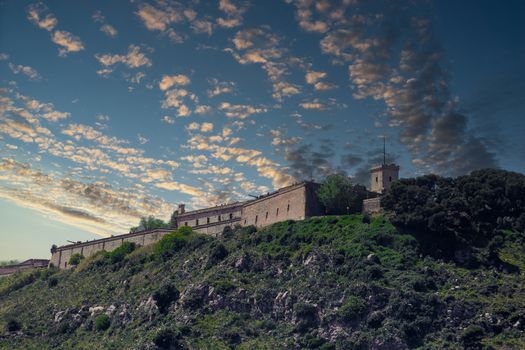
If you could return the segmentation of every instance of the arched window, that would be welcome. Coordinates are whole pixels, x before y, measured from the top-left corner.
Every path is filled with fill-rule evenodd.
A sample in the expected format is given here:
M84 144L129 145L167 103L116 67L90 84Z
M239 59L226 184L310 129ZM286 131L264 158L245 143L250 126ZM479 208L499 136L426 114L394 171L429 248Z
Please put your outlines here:
M266 219L268 219L268 212L266 212Z
M207 220L207 224L211 223L210 222L210 218L208 216Z
M276 217L278 217L279 213L279 208L277 208L276 211Z
M258 217L256 214L255 220L255 224L257 224L258 218Z
M199 224L199 220L197 218L196 220L196 226L200 225Z
M230 220L233 219L233 213L230 213L229 216Z

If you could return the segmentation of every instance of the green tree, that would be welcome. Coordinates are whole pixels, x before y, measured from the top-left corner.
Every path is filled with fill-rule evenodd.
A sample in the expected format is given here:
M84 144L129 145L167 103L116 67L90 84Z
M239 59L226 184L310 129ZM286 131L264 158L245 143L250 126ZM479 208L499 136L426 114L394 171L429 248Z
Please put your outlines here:
M362 208L362 199L364 199L364 192L357 189L357 186L353 186L350 178L346 176L338 174L334 174L327 177L318 190L317 194L321 203L323 204L326 209L327 214L331 214L333 215L360 212Z
M69 260L69 265L74 266L78 265L83 258L84 260L84 256L79 253L72 254Z
M169 228L170 224L163 221L152 216L147 216L149 217L142 217L140 220L139 226L135 227L132 227L130 230L131 233L145 230L150 230L162 228Z

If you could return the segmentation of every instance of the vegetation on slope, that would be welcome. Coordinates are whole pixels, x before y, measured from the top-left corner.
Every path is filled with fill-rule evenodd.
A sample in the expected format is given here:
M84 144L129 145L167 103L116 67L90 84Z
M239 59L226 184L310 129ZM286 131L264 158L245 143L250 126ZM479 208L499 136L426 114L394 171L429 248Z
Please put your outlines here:
M0 281L1 346L6 349L91 349L154 348L193 349L289 349L293 348L350 349L398 349L413 348L436 349L489 348L520 349L524 348L525 300L521 262L525 261L524 245L513 242L516 234L509 233L504 240L510 244L497 252L511 264L516 261L516 269L511 272L488 266L470 269L430 257L422 257L418 242L413 235L400 233L383 217L368 218L361 215L315 218L299 222L283 222L258 231L251 227L229 231L220 239L184 232L176 232L156 245L132 250L128 249L122 259L112 259L109 252L82 260L75 269L66 271L47 270L16 275Z

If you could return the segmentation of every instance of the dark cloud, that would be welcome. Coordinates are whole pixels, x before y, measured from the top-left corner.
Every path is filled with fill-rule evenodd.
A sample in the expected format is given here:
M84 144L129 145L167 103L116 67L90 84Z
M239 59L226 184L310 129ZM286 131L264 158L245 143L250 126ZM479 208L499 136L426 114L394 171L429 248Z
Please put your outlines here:
M485 165L497 166L498 161L482 138L470 128L468 115L462 112L449 90L451 77L444 64L443 51L434 33L428 15L429 6L426 2L416 3L410 1L384 2L380 5L355 1L341 4L332 3L316 13L312 4L309 21L322 20L328 25L320 42L321 50L326 54L333 55L335 64L348 64L348 75L354 89L354 99L372 98L385 103L391 126L400 127L400 140L411 152L416 165L426 170L447 175L463 173ZM476 150L475 161L463 161L462 157ZM305 2L296 1L297 11L305 11Z
M289 164L292 176L299 180L312 180L320 181L327 176L334 173L339 173L343 172L341 168L333 165L333 159L335 155L333 141L324 139L326 140L320 140L320 144L316 148L311 144L303 144L293 148L291 147L286 148L284 152L284 158Z

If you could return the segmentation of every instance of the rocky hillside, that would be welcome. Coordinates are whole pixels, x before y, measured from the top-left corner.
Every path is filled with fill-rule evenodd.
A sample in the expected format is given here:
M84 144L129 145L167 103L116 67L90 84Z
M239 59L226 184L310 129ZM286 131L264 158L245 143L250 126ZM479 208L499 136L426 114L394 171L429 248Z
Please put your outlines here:
M111 253L101 253L92 258L81 260L77 267L68 271L49 270L18 275L0 280L0 349L365 349L525 349L525 253L524 234L511 230L501 230L496 248L480 247L469 253L479 262L466 264L423 251L419 235L412 235L394 227L387 217L347 216L315 218L299 222L283 222L257 231L252 227L226 231L221 238L204 237L183 229L170 235L155 245L136 249L129 245Z

